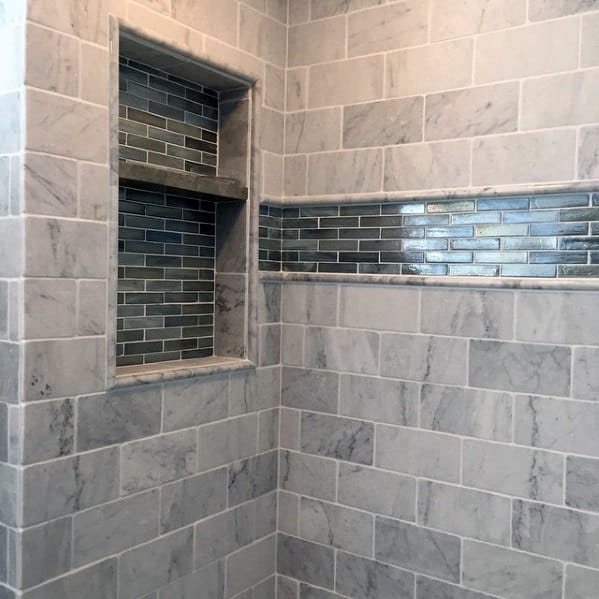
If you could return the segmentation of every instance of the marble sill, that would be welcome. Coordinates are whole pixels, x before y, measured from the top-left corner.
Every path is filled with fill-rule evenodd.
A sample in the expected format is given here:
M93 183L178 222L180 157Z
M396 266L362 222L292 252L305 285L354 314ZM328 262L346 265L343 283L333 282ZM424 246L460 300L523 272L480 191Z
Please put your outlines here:
M253 369L256 365L251 361L246 359L214 356L212 357L164 362L149 364L117 367L116 372L115 387L120 387L145 384L153 384L173 380L215 375Z
M122 185L133 182L147 183L157 187L166 192L169 188L173 189L189 191L211 195L224 200L248 200L248 189L240 184L237 180L229 178L205 176L132 162L119 162L119 180Z
M432 276L359 274L272 272L264 271L259 273L259 282L305 282L343 284L362 284L418 286L466 288L476 288L483 289L494 288L507 289L592 291L599 290L599 278L593 279L578 279L566 278L560 279L538 278L484 277Z

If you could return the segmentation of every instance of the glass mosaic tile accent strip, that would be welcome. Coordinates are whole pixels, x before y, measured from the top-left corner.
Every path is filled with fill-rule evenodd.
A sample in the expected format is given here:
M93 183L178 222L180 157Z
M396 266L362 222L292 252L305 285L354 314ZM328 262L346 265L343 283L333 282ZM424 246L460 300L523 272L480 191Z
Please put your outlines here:
M407 201L385 204L312 206L281 208L262 204L260 212L259 257L261 270L307 272L498 277L599 277L599 194L575 194L426 201Z
M216 175L219 109L217 92L140 63L121 57L119 83L120 90L119 103L119 156L121 160L140 162L210 176Z
M215 225L215 202L209 197L182 191L180 195L153 192L142 188L124 187L119 188L119 231L117 337L117 366L121 366L209 356L213 355L214 319Z

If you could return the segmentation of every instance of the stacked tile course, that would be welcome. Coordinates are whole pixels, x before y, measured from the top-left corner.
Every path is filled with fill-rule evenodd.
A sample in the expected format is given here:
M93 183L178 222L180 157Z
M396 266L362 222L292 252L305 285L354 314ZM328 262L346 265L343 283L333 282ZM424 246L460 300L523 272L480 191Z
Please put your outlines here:
M280 208L263 204L260 215L260 269L274 271L456 276L517 277L599 277L599 194L576 194L404 202L383 204L312 206Z
M120 70L119 145L119 155L122 160L133 161L206 175L216 175L218 130L218 93L212 90L132 60L121 58Z
M212 356L214 344L215 214L215 203L212 197L186 192L161 193L132 187L121 187L119 202L119 269L117 321L117 366Z

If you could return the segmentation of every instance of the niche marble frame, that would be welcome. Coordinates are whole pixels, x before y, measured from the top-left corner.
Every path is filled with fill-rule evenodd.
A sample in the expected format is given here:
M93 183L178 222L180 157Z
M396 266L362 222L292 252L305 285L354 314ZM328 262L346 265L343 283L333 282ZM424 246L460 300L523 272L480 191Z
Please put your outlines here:
M201 44L161 37L162 33L141 30L126 18L111 16L109 26L110 43L109 74L109 113L110 181L107 307L106 389L117 387L244 370L255 368L257 362L258 340L256 320L258 275L257 263L258 209L262 187L262 157L257 134L260 129L260 108L263 94L261 78L255 73L240 70L238 66L204 51ZM118 256L119 160L119 61L123 39L128 53L144 48L143 62L167 70L188 80L200 82L220 91L219 152L219 176L233 178L248 189L247 201L227 200L217 204L217 216L215 296L215 356L211 357L116 368ZM234 137L245 141L241 152L239 143L226 143Z

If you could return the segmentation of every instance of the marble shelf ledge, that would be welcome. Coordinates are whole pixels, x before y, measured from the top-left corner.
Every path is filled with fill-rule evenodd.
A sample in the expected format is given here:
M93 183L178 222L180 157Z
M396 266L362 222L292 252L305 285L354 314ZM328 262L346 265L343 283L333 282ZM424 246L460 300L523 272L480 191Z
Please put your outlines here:
M157 187L161 191L166 192L170 189L183 190L216 196L224 201L231 200L248 200L248 188L244 187L235 179L218 177L205 176L132 162L119 162L119 183L126 185L131 182L144 183Z
M591 279L570 279L490 277L427 276L398 275L356 274L282 272L272 272L264 271L259 273L259 282L304 282L350 284L365 284L444 287L489 288L539 290L548 289L582 291L599 290L599 278Z
M255 369L255 363L247 359L214 356L214 357L183 360L140 365L117 367L116 372L115 387L119 387L146 384L152 384L179 379L222 374L246 370Z

